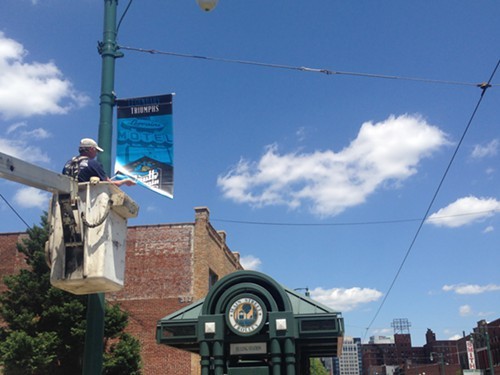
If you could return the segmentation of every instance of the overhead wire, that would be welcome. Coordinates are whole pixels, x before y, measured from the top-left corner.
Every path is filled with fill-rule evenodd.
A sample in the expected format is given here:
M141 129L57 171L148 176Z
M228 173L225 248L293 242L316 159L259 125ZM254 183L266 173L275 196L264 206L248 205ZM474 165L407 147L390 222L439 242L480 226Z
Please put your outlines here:
M16 210L2 194L0 192L0 196L8 206L16 215L22 222L26 225L27 229L31 229L30 225L28 224Z
M386 293L373 318L366 329L364 339L386 302L412 250L421 231L427 217L437 197L460 148L482 102L488 88L491 87L491 82L500 64L500 59L493 70L487 83L481 87L482 91L474 109L470 117L459 141L443 174L422 218L406 252Z
M373 225L394 224L421 221L422 218L395 219L391 220L384 220L343 222L329 223L302 223L280 222L252 221L239 220L223 219L211 218L211 221L216 222L221 222L238 224L253 225L275 226L312 227L339 226L360 226ZM493 214L499 210L495 209L490 209L492 210L487 210L471 212L453 215L444 215L425 219L428 221L437 221L452 218L467 216L473 216L489 214Z
M476 83L444 80L388 75L341 71L337 71L326 69L311 68L302 66L295 66L280 64L275 64L244 60L221 58L197 55L172 52L126 46L119 46L120 49L128 50L142 53L155 54L214 61L258 66L272 68L284 69L308 72L322 73L328 75L346 75L373 78L392 79L415 81L429 83L454 85L471 86L482 88L482 94L484 94L485 90L496 85L491 85L491 78L488 82ZM367 225L395 223L417 221L422 221L422 219L408 219L381 221L345 223L294 223L272 222L263 222L236 220L220 219L211 219L214 221L243 224L258 225L285 226L333 226L356 225ZM474 215L480 213L471 213L463 215Z
M318 73L328 75L341 75L370 78L412 81L425 83L440 84L478 87L482 88L487 85L489 87L493 86L490 82L486 83L485 82L477 83L466 82L447 80L432 79L415 77L379 74L347 71L341 71L322 68L312 68L310 67L268 63L246 60L222 58L173 52L127 46L117 46L120 49L144 53L177 57L229 63L248 65L279 69L292 70L304 72Z
M116 34L117 36L121 25L121 24L125 17L128 11L132 4L133 0L129 0L129 2L126 7L121 17L120 18L116 28Z

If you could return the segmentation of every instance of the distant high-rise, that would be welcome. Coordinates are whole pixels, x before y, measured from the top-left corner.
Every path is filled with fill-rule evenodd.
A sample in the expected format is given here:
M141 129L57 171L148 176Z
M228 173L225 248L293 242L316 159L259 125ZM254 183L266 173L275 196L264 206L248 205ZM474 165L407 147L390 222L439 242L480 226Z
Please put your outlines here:
M361 339L345 336L343 341L342 354L339 358L334 358L334 375L360 375L362 367L361 346Z

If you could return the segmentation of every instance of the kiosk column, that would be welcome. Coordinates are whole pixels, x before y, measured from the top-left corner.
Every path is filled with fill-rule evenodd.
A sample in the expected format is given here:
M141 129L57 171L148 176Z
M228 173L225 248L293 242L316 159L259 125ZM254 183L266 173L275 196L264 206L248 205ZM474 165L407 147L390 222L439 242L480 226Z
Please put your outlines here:
M210 347L208 342L206 341L201 341L200 344L200 354L201 358L200 362L201 366L201 375L210 375Z
M215 341L213 344L213 348L214 364L215 370L214 375L224 375L224 359L223 342L221 341Z
M272 371L272 375L281 375L281 354L282 356L280 343L278 339L275 338L271 340L270 349L271 347L271 355Z
M285 360L287 371L286 375L295 375L296 361L295 354L296 356L295 345L294 340L290 338L286 338L284 344L284 348Z

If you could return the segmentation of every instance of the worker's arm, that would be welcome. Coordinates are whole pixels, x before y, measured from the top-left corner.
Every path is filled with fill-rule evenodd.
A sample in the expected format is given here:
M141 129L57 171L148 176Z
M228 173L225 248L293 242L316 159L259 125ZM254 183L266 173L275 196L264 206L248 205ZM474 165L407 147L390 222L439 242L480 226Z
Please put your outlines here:
M120 180L113 180L109 178L107 178L107 181L113 183L114 185L119 187L123 185L129 186L136 185L136 182L131 179L128 178Z

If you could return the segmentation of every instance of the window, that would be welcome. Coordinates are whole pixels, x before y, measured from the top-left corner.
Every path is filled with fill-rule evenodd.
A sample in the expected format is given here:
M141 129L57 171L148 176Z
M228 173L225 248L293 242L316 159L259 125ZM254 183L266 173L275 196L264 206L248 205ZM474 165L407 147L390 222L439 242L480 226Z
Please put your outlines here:
M214 284L218 281L218 276L213 270L209 269L209 277L208 284L210 290Z

